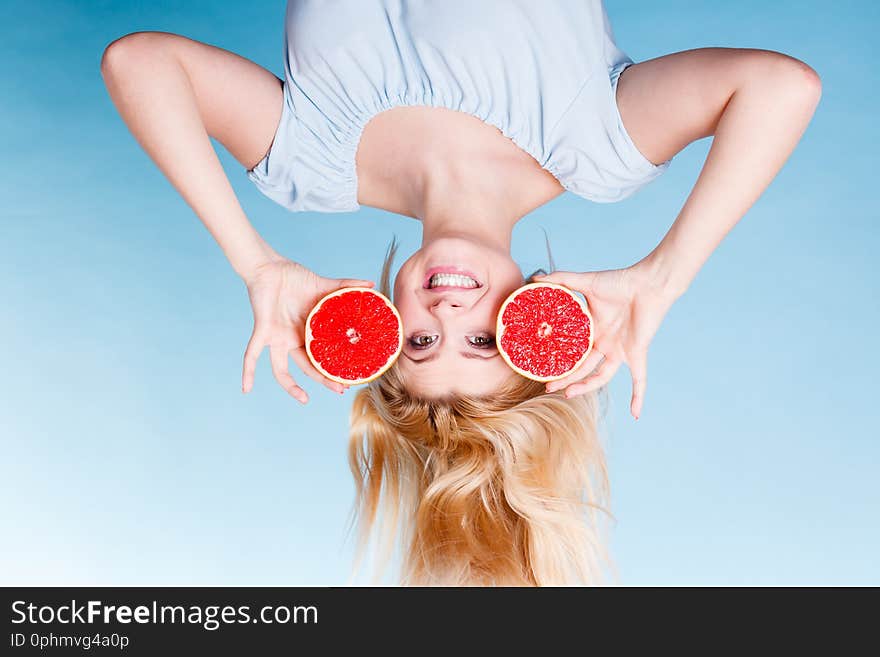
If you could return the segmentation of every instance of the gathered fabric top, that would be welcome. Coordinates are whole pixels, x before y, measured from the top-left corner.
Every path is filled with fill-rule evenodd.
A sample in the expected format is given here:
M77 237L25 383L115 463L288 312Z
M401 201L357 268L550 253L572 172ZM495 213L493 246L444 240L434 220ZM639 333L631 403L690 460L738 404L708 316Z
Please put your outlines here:
M615 202L630 195L662 173L670 163L653 164L640 153L624 127L615 101L618 77L633 61L616 46L603 3L596 0L289 0L285 21L285 72L282 115L269 153L247 175L265 195L292 211L344 212L358 210L355 158L363 128L377 113L399 106L432 106L465 112L493 126L531 156L572 193L596 202Z

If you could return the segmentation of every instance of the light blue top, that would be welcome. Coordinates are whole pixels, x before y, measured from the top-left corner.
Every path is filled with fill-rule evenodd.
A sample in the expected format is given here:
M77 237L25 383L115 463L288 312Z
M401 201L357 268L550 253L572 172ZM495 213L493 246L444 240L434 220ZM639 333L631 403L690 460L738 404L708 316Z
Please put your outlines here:
M565 189L596 202L618 202L658 176L670 162L654 165L639 152L623 126L615 99L618 76L633 61L616 46L603 4L598 0L334 0L290 0L287 9L285 31L286 50L283 111L270 153L247 174L263 193L291 211L345 212L358 209L355 155L364 126L376 114L399 105L439 107L466 112L496 127L561 182Z

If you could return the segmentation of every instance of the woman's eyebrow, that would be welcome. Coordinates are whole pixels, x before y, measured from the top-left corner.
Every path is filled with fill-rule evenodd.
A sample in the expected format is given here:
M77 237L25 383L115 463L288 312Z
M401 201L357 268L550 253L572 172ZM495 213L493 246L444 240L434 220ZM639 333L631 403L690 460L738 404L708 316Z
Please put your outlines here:
M499 356L499 352L496 351L495 353L489 356L484 356L474 353L462 351L460 355L466 358L473 359L489 360L490 359ZM404 356L414 363L424 363L436 359L439 354L435 352L425 358L417 359L413 358L404 351L402 354Z
M496 351L495 353L489 356L482 356L476 353L463 351L459 353L464 357L472 359L477 359L488 360L495 357L499 356L499 352Z
M430 355L424 358L418 359L413 358L408 354L404 350L401 354L414 363L422 363L430 361L436 359L438 355L436 351Z

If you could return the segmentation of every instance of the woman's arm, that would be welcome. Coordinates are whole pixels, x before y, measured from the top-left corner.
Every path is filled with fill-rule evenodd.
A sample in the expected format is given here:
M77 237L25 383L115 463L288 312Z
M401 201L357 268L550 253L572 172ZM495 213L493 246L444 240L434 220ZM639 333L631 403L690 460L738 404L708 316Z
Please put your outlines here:
M257 361L264 348L269 347L271 367L276 380L290 395L305 404L309 395L294 381L287 368L290 356L309 377L342 394L346 387L322 376L310 363L305 353L303 332L306 315L315 302L328 291L350 285L372 285L371 281L323 278L277 254L256 232L239 204L209 138L215 138L248 170L268 153L280 119L283 99L281 81L265 69L230 52L173 34L149 32L131 34L112 43L105 51L100 67L111 97L134 136L207 227L247 286L254 315L254 329L245 353L242 376L242 391L251 391Z
M673 225L657 247L641 261L629 269L578 274L562 272L546 277L583 291L591 302L596 320L596 349L582 368L567 378L548 385L548 392L565 388L567 396L587 393L608 383L623 361L628 364L633 380L631 412L637 419L641 412L647 379L647 349L669 307L685 290L714 249L757 199L792 152L810 120L822 92L818 74L801 61L770 51L712 48L677 53L630 66L619 79L617 101L624 124L640 151L655 164L667 160L695 139L715 135L708 157L695 185Z
M238 201L209 139L214 136L245 168L252 168L269 150L281 114L282 102L281 81L270 72L254 63L230 52L180 36L166 33L142 32L126 36L111 43L104 52L101 69L108 91L120 114L139 143L195 212L222 248L236 272L246 280L263 263L280 258L253 228Z
M682 294L714 249L763 192L790 155L810 121L821 95L821 82L816 72L803 62L773 51L712 48L677 53L630 66L619 79L618 103L625 126L640 150L655 163L667 160L696 138L715 135L707 160L690 195L668 233L647 259L655 278L677 295Z

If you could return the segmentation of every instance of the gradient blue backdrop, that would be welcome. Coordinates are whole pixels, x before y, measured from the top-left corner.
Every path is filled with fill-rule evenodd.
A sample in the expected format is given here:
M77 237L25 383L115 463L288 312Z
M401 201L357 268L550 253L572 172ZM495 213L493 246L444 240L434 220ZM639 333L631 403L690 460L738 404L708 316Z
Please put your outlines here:
M112 39L135 30L173 31L238 52L281 75L283 1L4 2L0 44L0 293L0 584L335 584L347 582L352 547L345 530L353 491L344 455L349 401L305 381L314 400L304 409L278 388L262 360L253 395L240 394L240 364L252 322L245 289L203 227L132 139L106 94L99 72L101 51ZM878 254L876 37L880 16L875 2L609 2L607 6L620 46L637 60L699 46L744 46L780 50L805 60L822 75L825 95L801 145L768 191L712 257L686 295L674 306L652 345L646 406L638 424L628 418L629 379L624 368L613 382L608 445L615 516L613 548L623 584L880 584L878 393ZM623 204L597 206L567 194L522 220L514 236L514 254L525 270L544 265L541 228L550 234L560 269L624 267L645 255L668 228L695 180L709 146L703 141L684 151L662 178ZM384 249L395 232L407 253L419 244L419 223L371 209L348 215L288 214L257 192L225 151L222 160L255 225L281 253L327 275L376 277Z

